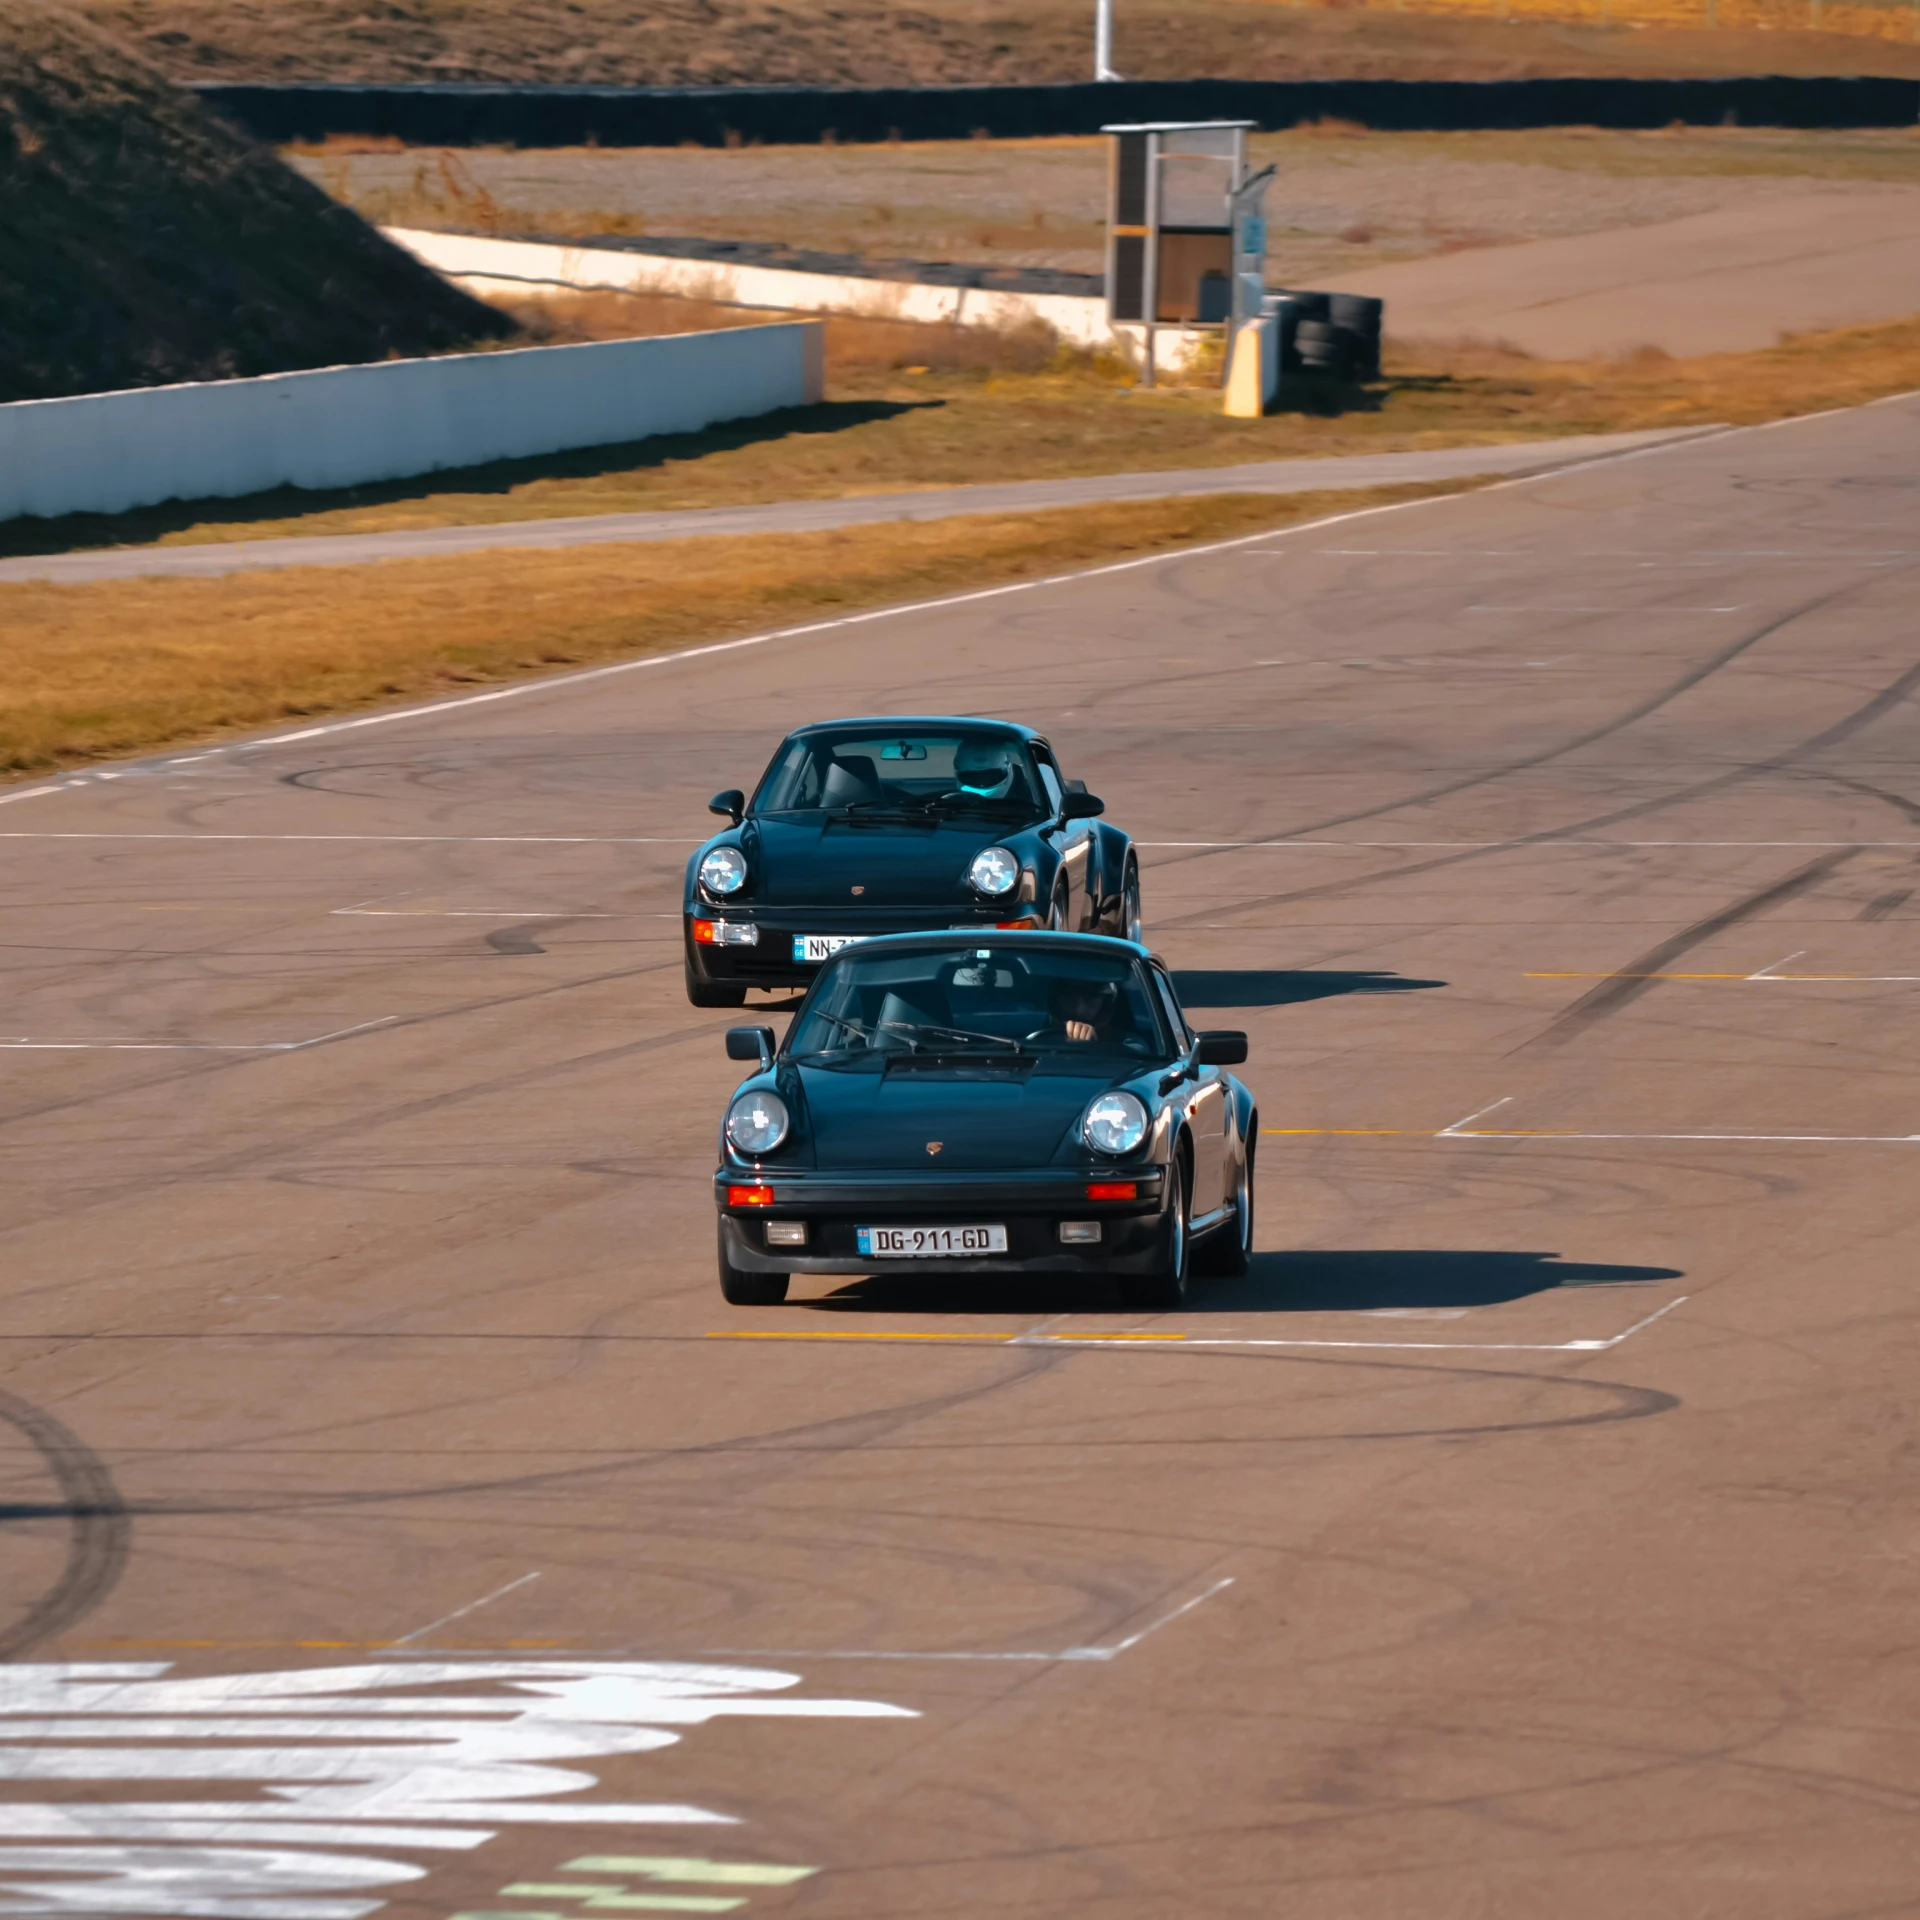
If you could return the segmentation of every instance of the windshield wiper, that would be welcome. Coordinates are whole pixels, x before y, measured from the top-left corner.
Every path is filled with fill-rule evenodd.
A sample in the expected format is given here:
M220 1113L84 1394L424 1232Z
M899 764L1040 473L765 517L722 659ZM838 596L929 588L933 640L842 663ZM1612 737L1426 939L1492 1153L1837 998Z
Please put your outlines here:
M838 1028L870 1044L874 1036L873 1031L856 1021L815 1008L811 1016Z
M937 1035L964 1040L979 1041L1006 1048L1017 1055L1028 1050L1022 1041L1010 1037L939 1025L917 1024L910 1028L897 1028L891 1030L924 1035ZM919 1048L910 1040L909 1044L916 1053Z
M936 809L1017 812L1024 818L1034 814L1035 810L1029 802L1010 796L988 796L957 789L922 797L913 803L924 812Z
M856 818L890 818L909 819L916 817L917 810L903 800L888 798L884 799L865 799L848 802L837 808L828 810L827 816L830 821Z

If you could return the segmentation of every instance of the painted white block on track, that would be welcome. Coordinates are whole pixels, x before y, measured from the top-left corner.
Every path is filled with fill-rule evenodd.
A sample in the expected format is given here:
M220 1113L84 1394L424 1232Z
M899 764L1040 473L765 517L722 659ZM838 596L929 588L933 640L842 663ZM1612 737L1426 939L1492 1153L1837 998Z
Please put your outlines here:
M173 499L232 497L283 487L331 489L686 431L816 401L822 396L821 323L802 321L611 342L487 352L0 405L0 519L85 512L112 513Z

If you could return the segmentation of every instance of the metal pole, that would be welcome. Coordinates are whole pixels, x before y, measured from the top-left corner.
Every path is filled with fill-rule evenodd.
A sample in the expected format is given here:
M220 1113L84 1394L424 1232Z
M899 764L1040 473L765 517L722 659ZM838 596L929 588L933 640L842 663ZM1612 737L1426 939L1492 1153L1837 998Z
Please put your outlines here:
M1112 68L1112 0L1097 0L1095 64L1095 81L1117 81L1120 77Z
M1148 388L1156 386L1155 348L1160 275L1159 271L1161 202L1160 181L1161 135L1157 132L1147 134L1146 215L1147 234L1143 278L1144 363L1141 385Z

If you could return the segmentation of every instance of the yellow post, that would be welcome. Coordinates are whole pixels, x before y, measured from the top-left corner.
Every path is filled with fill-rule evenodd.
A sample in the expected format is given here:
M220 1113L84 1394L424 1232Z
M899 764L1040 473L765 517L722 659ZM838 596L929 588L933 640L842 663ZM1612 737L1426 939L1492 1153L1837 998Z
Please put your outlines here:
M1224 413L1232 418L1261 418L1265 410L1264 344L1266 331L1274 323L1265 316L1241 326L1235 338L1225 393Z

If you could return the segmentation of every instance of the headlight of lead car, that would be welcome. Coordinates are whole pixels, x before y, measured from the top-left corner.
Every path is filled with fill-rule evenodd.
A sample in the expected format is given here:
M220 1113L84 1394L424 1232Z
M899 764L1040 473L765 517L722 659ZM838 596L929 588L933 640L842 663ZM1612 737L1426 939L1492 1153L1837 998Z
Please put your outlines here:
M744 883L747 871L744 856L734 847L721 846L708 853L702 861L699 870L699 881L711 893L718 896L730 896L738 892Z
M772 1091L756 1090L740 1095L731 1106L726 1123L727 1136L736 1149L749 1156L760 1156L779 1146L789 1133L790 1117L784 1101Z
M1105 1154L1119 1155L1131 1152L1140 1146L1148 1130L1148 1115L1143 1103L1133 1095L1122 1091L1114 1091L1100 1095L1088 1106L1081 1124L1082 1136L1089 1146Z
M969 871L969 882L976 891L988 897L998 898L1010 893L1018 882L1020 869L1014 854L1003 848L995 847L983 851L974 858Z

